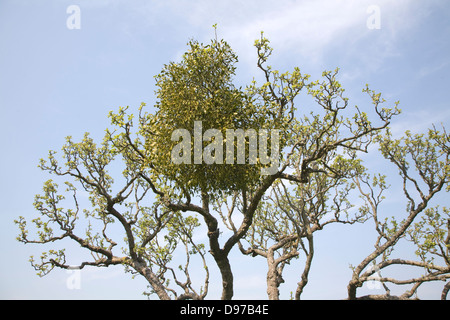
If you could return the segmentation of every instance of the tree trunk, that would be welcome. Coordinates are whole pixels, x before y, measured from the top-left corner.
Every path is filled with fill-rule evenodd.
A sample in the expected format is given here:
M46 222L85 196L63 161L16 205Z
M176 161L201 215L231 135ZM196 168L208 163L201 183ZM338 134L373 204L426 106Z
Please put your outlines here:
M210 247L210 251L216 263L219 268L222 278L222 300L231 300L234 294L233 289L233 276L230 263L228 257L229 250L225 250L221 249L218 240L220 232L216 218L212 216L209 212L209 197L206 192L202 192L202 208L203 210L202 214L204 218L206 224L208 228L208 235Z
M233 275L231 270L231 266L230 264L227 256L221 252L219 255L217 255L213 254L215 260L220 270L222 277L222 295L221 299L224 300L231 300L232 298L234 293L233 288Z
M267 275L267 292L269 300L279 300L279 288L278 290L279 284L283 282L279 280L282 279L276 270L273 272L269 271Z
M219 230L217 227L217 222L208 225L209 229L212 230L213 228L217 228L214 231L209 231L208 234L210 245L210 251L221 273L222 279L222 300L231 300L234 294L233 289L233 276L230 263L228 259L228 252L226 252L220 248L218 240L219 234Z
M143 262L134 262L133 265L134 269L137 271L146 278L149 283L159 298L159 299L164 300L171 300L171 299L166 290L157 277Z
M447 298L448 293L450 289L450 282L446 282L448 283L445 285L441 295L441 300L446 300Z
M347 287L348 295L348 299L351 300L356 300L356 294L357 288L361 286L361 284L357 281L355 275L352 280L349 283Z
M307 230L308 233L307 237L309 245L309 250L305 264L304 270L301 277L301 281L298 284L296 292L295 297L296 300L300 300L301 294L303 293L303 289L304 289L308 282L309 273L311 266L312 261L314 254L314 247L313 238L311 230L308 225Z
M271 300L279 300L279 290L278 288L281 283L284 282L279 274L277 270L277 265L274 258L273 252L274 251L269 249L267 255L268 270L267 275L267 293L270 301Z

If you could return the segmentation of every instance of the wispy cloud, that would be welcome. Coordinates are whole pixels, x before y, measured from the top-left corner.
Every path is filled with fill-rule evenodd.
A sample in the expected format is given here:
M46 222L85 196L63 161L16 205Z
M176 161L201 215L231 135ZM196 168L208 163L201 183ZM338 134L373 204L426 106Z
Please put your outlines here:
M434 125L438 130L449 121L450 117L450 110L447 108L437 108L432 112L426 109L404 112L403 115L402 120L391 124L391 131L394 137L398 137L403 135L407 129L413 133L421 133L425 132L429 129Z
M430 61L430 65L422 66L419 70L417 75L419 78L426 77L435 73L442 70L442 69L447 68L450 64L450 59L448 59L444 61L435 62L437 61Z
M284 58L288 55L298 56L305 65L324 65L324 60L338 55L359 65L363 65L367 70L375 70L381 66L385 58L398 54L395 43L406 33L411 33L415 25L429 13L429 9L437 0L424 1L420 2L409 0L288 0L281 2L263 0L195 1L179 0L159 2L151 1L136 1L132 9L127 6L127 2L122 0L102 0L102 4L109 2L127 17L130 33L153 32L156 27L160 29L162 38L173 37L185 39L180 45L184 46L187 38L193 37L205 42L214 36L213 24L217 23L219 36L227 40L238 54L242 63L254 65L255 55L254 41L259 38L261 30L270 39L277 55ZM380 8L381 30L371 30L367 28L367 21L372 14L367 10L372 4ZM185 35L186 30L197 33Z
M375 1L376 5L380 8L381 30L368 30L367 21L371 15L367 10L374 2L363 0L334 0L306 1L290 1L282 6L278 3L256 2L258 7L264 8L264 11L254 10L248 6L240 9L241 13L234 18L226 21L224 28L225 38L234 43L245 52L252 52L248 48L259 35L260 31L264 31L277 50L299 55L310 64L321 64L325 57L333 56L333 51L346 52L346 55L352 58L356 57L362 62L380 65L384 57L396 54L395 45L396 40L406 31L424 14L422 9L417 13L409 0L391 1ZM361 46L367 46L369 44L373 49L369 52L361 53ZM211 8L210 14L214 15L215 10Z

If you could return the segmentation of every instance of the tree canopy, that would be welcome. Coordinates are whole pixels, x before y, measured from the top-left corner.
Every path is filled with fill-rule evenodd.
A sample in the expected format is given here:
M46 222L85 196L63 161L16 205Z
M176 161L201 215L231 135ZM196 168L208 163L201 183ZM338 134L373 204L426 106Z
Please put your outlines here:
M362 297L377 299L392 298L387 284L412 285L400 298L411 298L423 282L450 279L449 238L450 224L449 209L444 206L429 206L436 194L449 191L449 136L444 129L430 128L427 134L413 134L407 131L402 138L394 138L389 130L391 122L400 112L397 101L389 107L380 94L366 86L363 91L368 95L368 107L352 106L339 80L339 69L323 72L321 79L313 81L297 67L290 72L281 73L267 64L273 49L263 34L255 41L256 63L264 80L261 85L254 81L244 88L237 88L233 83L238 58L226 41L213 39L207 46L192 39L180 61L167 63L156 77L156 113L147 112L145 103L141 104L134 116L127 107L110 113L111 127L106 129L103 141L97 145L87 132L79 143L68 137L61 153L50 151L47 160L42 159L38 167L56 177L45 182L42 193L36 196L34 204L39 216L31 220L34 229L23 216L15 220L20 230L18 240L24 243L51 244L65 240L73 241L90 253L92 258L79 263L78 268L123 265L126 271L142 276L148 281L150 292L160 299L206 299L211 281L208 260L211 254L222 278L222 299L231 299L234 294L232 263L228 254L236 246L248 259L257 258L267 260L267 291L269 299L279 299L279 287L284 282L283 271L293 259L304 257L304 268L298 272L298 282L293 298L299 299L307 283L315 251L314 235L331 224L373 223L378 236L374 241L375 250L352 269L353 274L348 285L348 299L358 299L357 289L394 264L418 267L426 274L405 281L383 276L376 278L386 287L386 294ZM383 158L397 168L406 202L406 214L389 219L381 211L388 178L365 166L362 155L378 151ZM66 250L54 248L29 261L42 277L55 268L73 268L67 263ZM399 240L410 242L416 249L417 261L390 257ZM202 266L205 281L194 284L191 275L193 259ZM309 113L295 103L302 92L316 105ZM202 225L206 230L207 243L199 243L194 236ZM114 222L120 226L126 240L112 238ZM360 196L364 202L358 206L352 202L353 196ZM229 237L220 231L219 224L230 230ZM88 195L89 201L81 203L80 194ZM441 294L445 298L449 289L448 281ZM175 266L182 255L186 263ZM36 237L30 238L30 231L36 232Z

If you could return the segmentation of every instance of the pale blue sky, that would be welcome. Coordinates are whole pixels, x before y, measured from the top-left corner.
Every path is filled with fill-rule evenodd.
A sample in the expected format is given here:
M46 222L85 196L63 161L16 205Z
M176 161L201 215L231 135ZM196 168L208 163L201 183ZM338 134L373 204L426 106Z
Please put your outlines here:
M400 100L403 113L392 126L398 132L405 130L422 131L432 123L449 123L450 113L448 98L450 74L450 3L445 0L362 1L358 0L275 1L166 1L106 0L64 1L0 0L0 95L2 156L0 160L1 238L2 260L0 272L0 298L56 299L75 298L144 298L141 294L146 288L145 281L123 273L120 268L82 270L81 290L69 290L66 285L68 273L58 270L43 278L38 278L28 262L29 255L39 256L41 249L37 246L25 246L14 240L18 231L12 221L20 215L30 218L35 212L32 206L34 195L40 192L43 182L49 178L37 168L38 160L46 155L49 149L60 150L66 136L71 135L78 140L86 130L99 139L108 125L107 112L128 105L135 109L144 101L150 106L155 102L155 76L166 62L178 59L185 50L190 37L206 42L215 35L211 25L218 23L218 36L229 42L239 57L236 82L243 86L254 77L259 77L253 44L263 29L275 50L270 64L276 69L291 70L296 66L317 78L323 70L341 68L340 78L352 104L369 105L361 91L367 82L391 102ZM350 278L349 263L357 264L371 249L370 226L351 229L341 226L334 226L317 236L316 254L309 283L303 297L337 299L346 297L346 286ZM232 257L235 274L235 298L265 298L265 262L236 254ZM81 30L69 30L66 25L68 5L79 5L81 12ZM377 5L381 11L381 28L373 31L367 27L369 5ZM298 280L298 267L289 271L292 283L281 286L282 297L287 298ZM220 294L220 280L212 263L210 269L216 278L212 280L209 298L218 298ZM440 290L424 289L423 298L439 298Z

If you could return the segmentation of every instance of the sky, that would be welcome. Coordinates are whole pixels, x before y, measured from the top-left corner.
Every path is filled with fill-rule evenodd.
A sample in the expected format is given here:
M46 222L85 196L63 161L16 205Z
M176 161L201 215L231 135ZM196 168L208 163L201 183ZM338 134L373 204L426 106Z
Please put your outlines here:
M450 71L450 3L445 0L381 0L222 1L69 0L0 0L0 138L2 154L0 158L0 243L2 254L0 268L0 299L145 299L146 280L125 274L120 267L104 269L82 269L77 288L70 285L74 275L64 270L56 270L40 279L28 262L29 255L39 256L42 247L17 243L18 230L12 221L21 215L31 220L36 214L33 205L34 195L38 193L49 176L37 168L40 158L45 158L49 150L60 150L68 135L80 140L84 132L90 132L93 138L101 139L109 123L107 113L125 105L136 111L142 101L151 107L155 102L155 77L168 62L180 60L191 38L205 43L214 37L213 25L217 23L217 36L227 41L239 57L235 82L243 86L261 76L256 67L256 49L252 46L263 30L274 49L270 62L274 69L285 71L296 67L318 79L324 70L340 69L339 78L351 103L366 107L371 103L361 91L367 83L392 104L399 99L403 114L392 123L393 132L399 134L407 129L420 133L434 123L448 126L450 118L448 87ZM343 226L333 226L317 235L317 247L309 282L302 297L308 299L341 299L346 297L346 286L352 274L348 264L356 264L370 252L374 238L370 236L370 225L349 229ZM265 299L265 262L233 253L235 269L235 299ZM287 277L292 281L281 286L282 298L289 298L302 269L290 268ZM220 298L219 276L212 263L210 267L215 284L211 283L209 298ZM428 299L440 298L441 286L424 288L421 298ZM79 20L73 20L72 4L79 8ZM382 293L376 289L362 288L370 293Z

